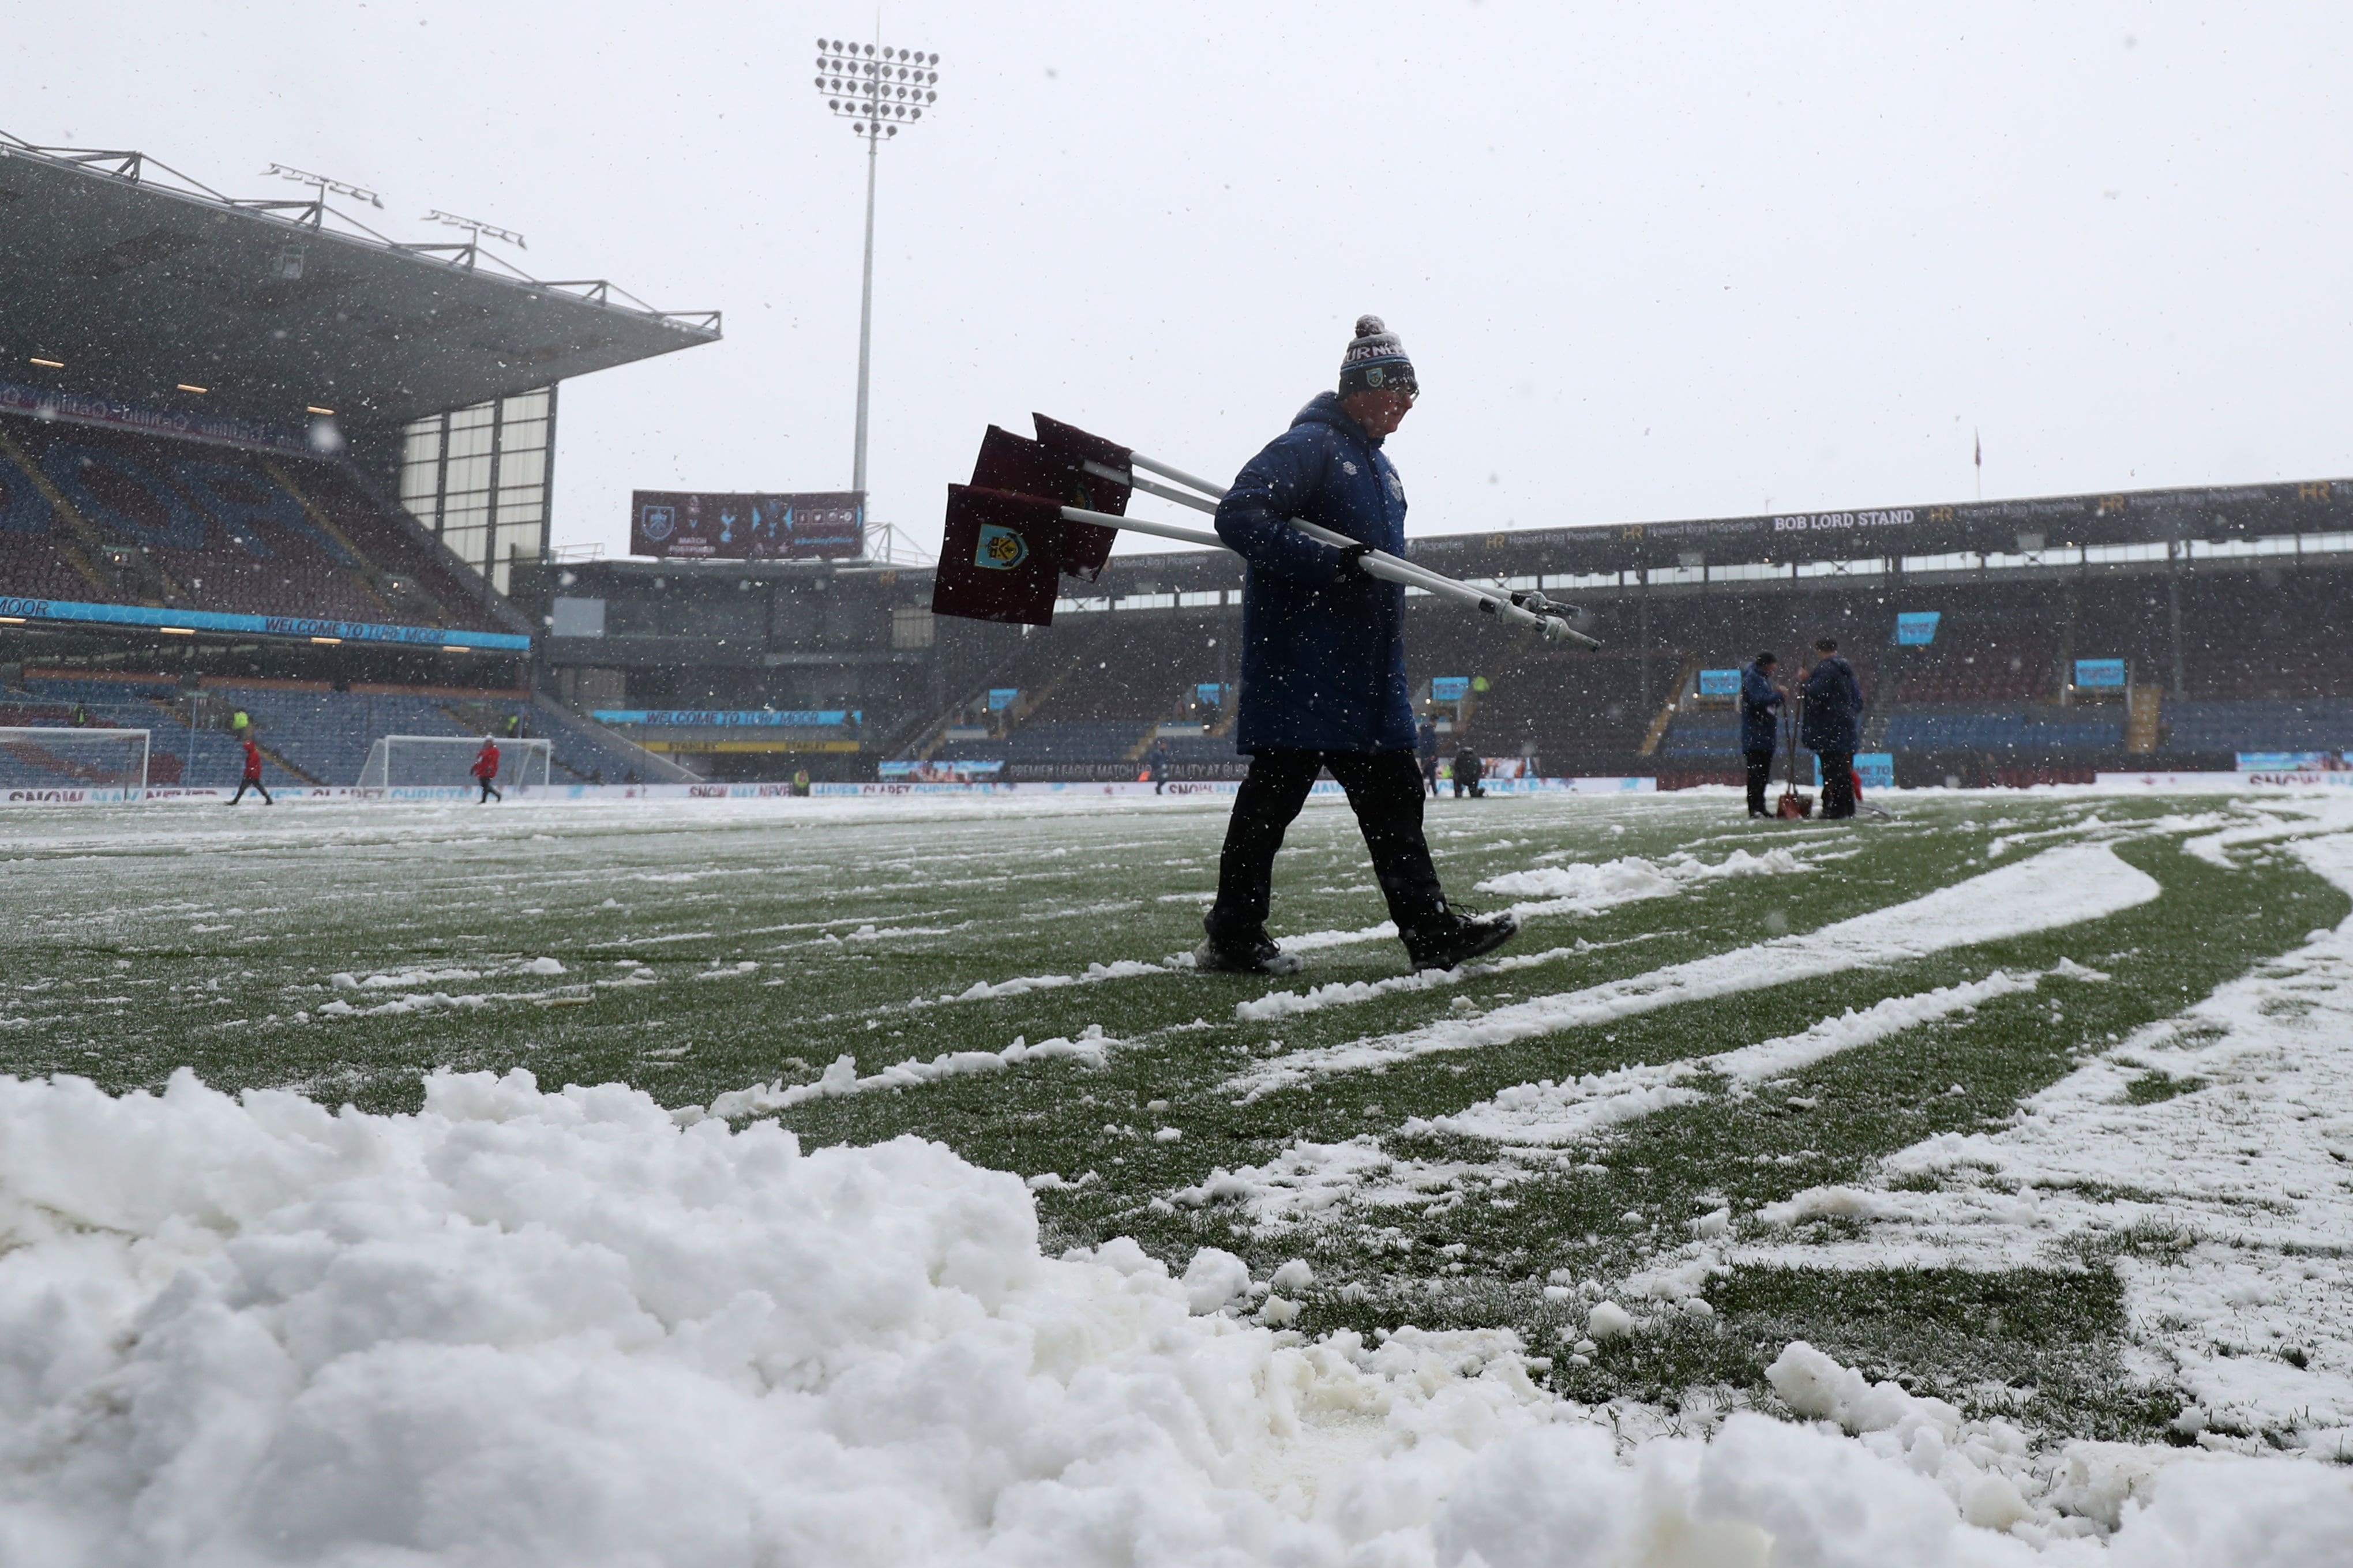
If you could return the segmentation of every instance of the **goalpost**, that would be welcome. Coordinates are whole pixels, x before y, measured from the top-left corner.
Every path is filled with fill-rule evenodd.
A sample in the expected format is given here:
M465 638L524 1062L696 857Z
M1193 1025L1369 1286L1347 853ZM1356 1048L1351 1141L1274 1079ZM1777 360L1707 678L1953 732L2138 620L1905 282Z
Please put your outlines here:
M398 788L451 786L470 789L476 785L471 770L482 742L479 736L387 735L375 740L357 782L361 788ZM493 783L501 790L548 785L552 763L552 742L545 739L499 740L500 765Z
M144 799L147 788L151 731L90 727L0 727L0 790L79 790L126 801Z

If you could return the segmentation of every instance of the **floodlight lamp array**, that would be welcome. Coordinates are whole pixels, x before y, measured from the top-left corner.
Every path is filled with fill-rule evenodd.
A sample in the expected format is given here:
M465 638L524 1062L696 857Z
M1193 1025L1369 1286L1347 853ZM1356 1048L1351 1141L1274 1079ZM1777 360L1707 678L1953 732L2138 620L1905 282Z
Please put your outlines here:
M364 200L380 209L385 205L381 197L374 191L351 184L281 163L272 163L263 174L320 188L322 202L327 194L334 194L359 200Z
M853 132L871 137L894 137L902 124L922 120L925 109L936 102L939 55L917 50L819 38L815 85L836 117L853 121Z

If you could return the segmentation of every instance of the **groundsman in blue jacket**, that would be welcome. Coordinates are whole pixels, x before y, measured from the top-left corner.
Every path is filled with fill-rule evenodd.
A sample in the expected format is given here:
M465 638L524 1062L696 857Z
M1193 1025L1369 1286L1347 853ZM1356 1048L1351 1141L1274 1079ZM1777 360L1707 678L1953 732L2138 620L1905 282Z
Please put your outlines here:
M1836 653L1836 640L1825 637L1816 641L1817 661L1801 683L1800 740L1817 756L1822 780L1822 816L1827 818L1852 817L1856 811L1853 780L1853 757L1859 742L1864 702L1862 689L1851 665Z
M1418 400L1418 378L1400 343L1377 317L1363 316L1345 353L1336 391L1320 394L1239 475L1216 513L1217 532L1247 563L1237 749L1251 757L1222 849L1219 893L1195 960L1201 969L1288 974L1303 966L1266 935L1273 858L1319 773L1328 770L1348 794L1390 912L1415 968L1451 968L1500 945L1518 929L1515 916L1465 917L1447 905L1422 831L1423 794L1403 653L1404 589L1366 574L1361 560L1372 551L1402 555L1407 503L1403 485L1382 447ZM1347 549L1324 544L1287 525L1293 517L1318 523L1359 542Z

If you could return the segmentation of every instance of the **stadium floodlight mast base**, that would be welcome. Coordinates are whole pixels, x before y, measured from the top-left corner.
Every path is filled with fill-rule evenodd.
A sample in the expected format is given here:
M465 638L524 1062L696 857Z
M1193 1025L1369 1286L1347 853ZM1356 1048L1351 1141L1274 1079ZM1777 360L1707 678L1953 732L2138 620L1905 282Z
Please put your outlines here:
M373 742L355 787L377 789L475 787L470 767L483 742L480 735L382 735ZM552 742L543 738L499 741L500 770L493 782L498 787L524 789L549 784L552 762Z
M69 789L121 790L122 799L143 801L147 794L152 731L100 727L0 727L0 791ZM117 759L111 768L85 759L90 752L113 747Z
M918 121L936 99L938 54L908 49L819 38L816 86L835 117L848 120L868 144L869 165L866 201L852 489L862 497L866 493L876 189L879 146L904 126Z

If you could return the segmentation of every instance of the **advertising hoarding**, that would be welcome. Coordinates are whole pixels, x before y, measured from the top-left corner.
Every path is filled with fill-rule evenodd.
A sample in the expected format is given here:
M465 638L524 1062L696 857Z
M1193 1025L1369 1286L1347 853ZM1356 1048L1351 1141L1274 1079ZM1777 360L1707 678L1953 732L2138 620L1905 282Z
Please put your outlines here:
M1740 671L1736 668L1704 669L1698 672L1697 694L1703 697L1733 697L1738 695L1740 689Z
M939 783L968 783L992 780L1001 773L1005 764L1003 759L949 759L923 761L888 760L879 763L879 777L886 782Z
M764 709L743 710L592 710L592 716L600 723L645 727L701 728L833 728L862 722L862 710L794 710Z
M1471 684L1469 678L1451 677L1448 678L1434 678L1430 683L1430 700L1442 702L1460 702L1469 694Z
M780 560L855 558L863 554L864 498L860 492L684 492L634 490L630 528L630 554L660 558L729 560Z
M2242 752L2235 753L2235 765L2241 773L2341 772L2348 769L2347 754L2339 752Z
M1856 753L1853 758L1853 770L1864 791L1893 790L1895 786L1893 752L1873 753ZM1821 784L1820 758L1816 756L1813 768L1815 786L1820 787Z
M1900 612L1896 618L1894 641L1897 646L1928 646L1933 644L1941 612Z

